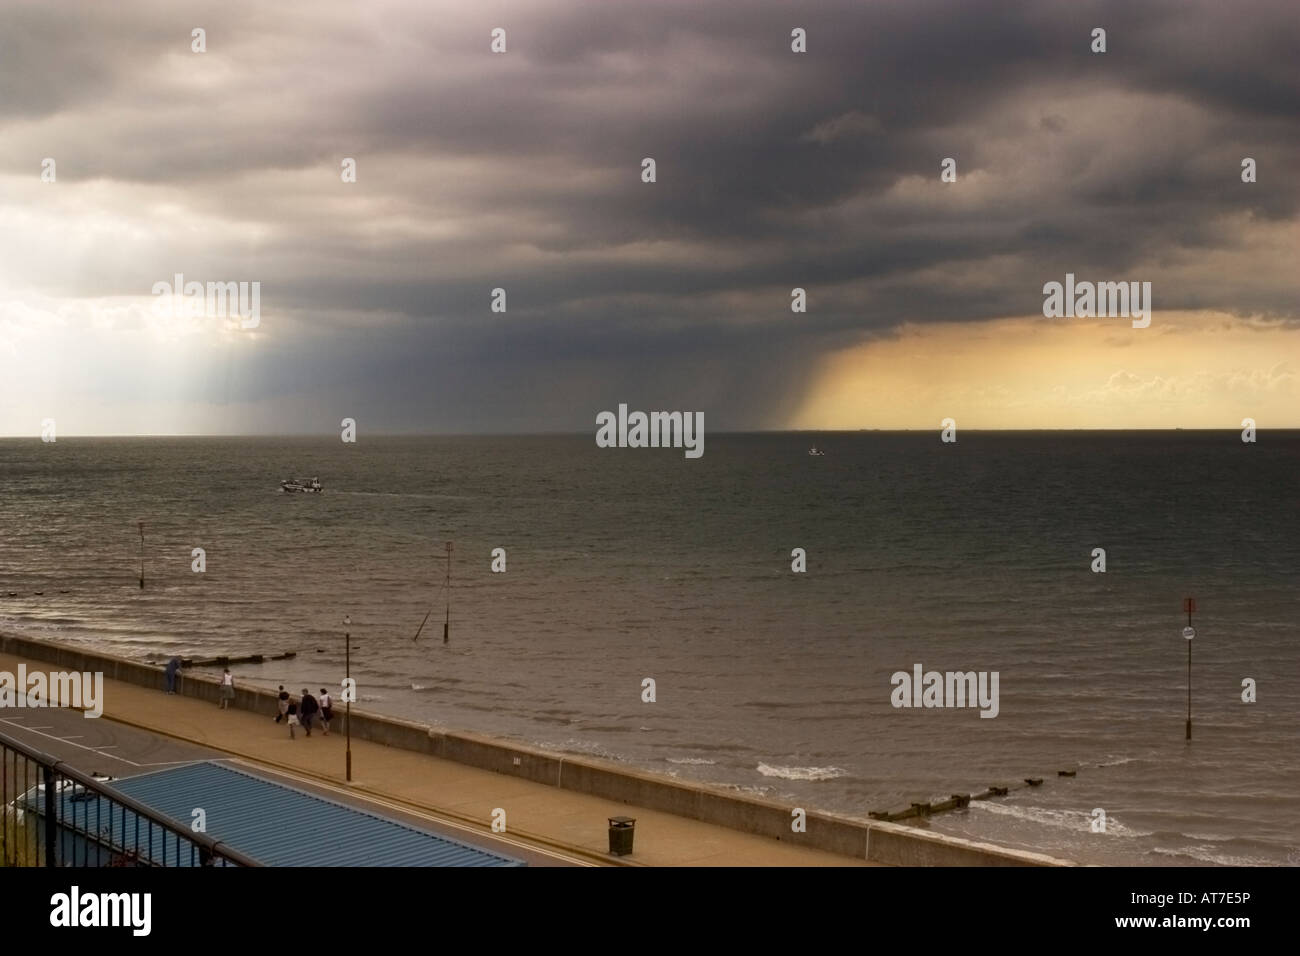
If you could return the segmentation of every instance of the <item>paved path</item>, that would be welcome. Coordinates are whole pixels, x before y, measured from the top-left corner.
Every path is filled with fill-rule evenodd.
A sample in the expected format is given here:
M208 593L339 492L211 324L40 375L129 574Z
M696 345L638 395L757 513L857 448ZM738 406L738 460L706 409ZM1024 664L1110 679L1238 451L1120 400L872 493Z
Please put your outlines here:
M214 704L106 679L104 687L104 718L90 720L64 710L0 709L0 728L14 736L14 726L21 726L30 745L58 754L81 754L69 764L122 777L129 764L163 766L174 760L200 759L214 751L241 758L256 767L290 775L296 785L318 787L334 798L347 793L379 802L387 813L409 813L431 829L433 823L457 829L450 834L471 843L468 836L489 837L493 810L503 808L513 855L522 855L520 846L574 861L659 866L750 866L867 865L844 857L677 816L560 789L366 741L352 741L354 782L344 781L345 747L342 734L305 736L300 728L296 740L268 714L221 710ZM607 854L607 817L620 815L636 817L635 854L620 860ZM0 669L15 673L20 659L0 653ZM150 732L128 740L122 724ZM53 669L45 663L24 660L29 671ZM41 739L69 749L60 751L36 742Z
M87 721L80 712L61 709L0 709L0 732L79 770L119 779L201 761L218 760L266 779L492 851L524 860L531 866L591 866L591 861L555 850L536 847L427 813L294 773L277 770L206 747L167 737L104 717Z

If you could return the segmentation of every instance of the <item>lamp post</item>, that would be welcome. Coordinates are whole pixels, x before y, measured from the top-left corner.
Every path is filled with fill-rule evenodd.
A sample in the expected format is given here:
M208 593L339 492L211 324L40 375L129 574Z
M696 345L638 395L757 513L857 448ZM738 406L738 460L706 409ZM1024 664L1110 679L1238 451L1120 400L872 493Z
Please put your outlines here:
M345 718L346 746L346 780L351 783L352 777L352 758L350 746L350 708L352 693L352 686L350 676L350 615L345 615L343 622L345 626L345 670L344 699L346 711Z
M141 564L140 569L139 588L143 589L145 585L144 580L144 544L143 521L139 521L138 526L141 543L141 549L140 558Z

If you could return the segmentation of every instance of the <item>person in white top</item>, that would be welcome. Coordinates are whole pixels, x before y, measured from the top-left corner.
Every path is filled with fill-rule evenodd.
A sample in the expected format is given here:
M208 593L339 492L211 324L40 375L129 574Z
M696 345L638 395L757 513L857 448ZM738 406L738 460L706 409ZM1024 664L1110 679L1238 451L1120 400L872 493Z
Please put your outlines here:
M329 735L330 722L332 718L332 701L325 687L321 689L318 701L320 708L320 716L324 731L324 735Z
M230 703L235 697L235 693L233 676L227 667L223 675L222 679L219 705L221 709L228 709Z

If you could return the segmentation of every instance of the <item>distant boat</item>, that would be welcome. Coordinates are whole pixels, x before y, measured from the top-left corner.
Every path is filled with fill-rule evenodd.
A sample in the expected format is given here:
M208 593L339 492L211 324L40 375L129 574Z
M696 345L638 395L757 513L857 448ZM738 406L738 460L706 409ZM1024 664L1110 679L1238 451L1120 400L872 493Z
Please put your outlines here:
M285 493L322 493L323 489L318 478L314 477L309 479L302 478L286 479L281 482L281 491Z
M814 445L809 449L808 454L811 456L824 456L825 452L821 451Z

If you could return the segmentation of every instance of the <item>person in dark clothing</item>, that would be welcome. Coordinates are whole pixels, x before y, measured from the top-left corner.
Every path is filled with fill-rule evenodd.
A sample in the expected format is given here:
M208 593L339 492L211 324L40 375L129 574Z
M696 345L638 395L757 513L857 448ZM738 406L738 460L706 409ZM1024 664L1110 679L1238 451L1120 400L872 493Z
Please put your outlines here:
M286 718L288 711L290 696L282 684L280 686L277 700L278 704L278 715L274 718L276 723L279 723Z
M166 666L165 675L165 692L168 694L176 694L176 681L177 673L182 663L178 657L171 658Z
M311 695L308 689L304 687L299 709L301 722L306 731L306 735L310 736L313 721L319 709L319 705L315 697Z

